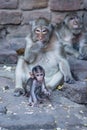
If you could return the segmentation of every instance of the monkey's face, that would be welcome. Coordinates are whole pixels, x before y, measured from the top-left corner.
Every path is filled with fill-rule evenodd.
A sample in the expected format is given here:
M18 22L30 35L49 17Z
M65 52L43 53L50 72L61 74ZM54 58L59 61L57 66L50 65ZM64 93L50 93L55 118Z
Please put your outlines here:
M48 44L48 42L50 38L50 36L52 32L52 25L44 18L40 18L35 21L34 22L32 25L32 30L31 28L32 32L30 33L32 33L31 37L34 43L37 42L41 43L43 45L41 45L44 49Z
M76 15L71 15L66 17L67 20L65 21L68 23L66 23L70 30L75 34L79 34L81 32L83 25L82 26L82 21L80 17Z
M38 72L34 74L36 79L37 79L38 82L42 82L44 78L44 76L43 72Z
M80 26L80 21L79 17L75 16L71 17L69 20L69 24L70 28L73 28L78 29Z
M35 34L38 41L44 42L44 41L46 38L48 31L46 27L37 27L35 30Z
M39 27L35 28L34 33L34 39L35 41L40 43L43 48L45 48L48 43L49 38L49 34L50 34L48 29L44 26L37 26Z

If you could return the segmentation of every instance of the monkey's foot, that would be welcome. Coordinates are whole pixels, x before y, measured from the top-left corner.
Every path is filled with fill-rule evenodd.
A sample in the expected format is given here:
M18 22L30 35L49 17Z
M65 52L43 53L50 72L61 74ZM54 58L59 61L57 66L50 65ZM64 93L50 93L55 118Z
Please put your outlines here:
M29 103L28 105L32 107L38 107L40 105L37 103Z
M70 84L74 84L75 82L75 80L74 79L67 76L65 82Z
M17 97L21 95L24 95L25 92L24 91L22 88L16 88L14 91L14 96L18 96Z
M72 84L76 83L75 82L75 80L74 79L70 79L70 81L69 79L67 83Z
M33 106L33 104L31 103L27 104L30 106Z

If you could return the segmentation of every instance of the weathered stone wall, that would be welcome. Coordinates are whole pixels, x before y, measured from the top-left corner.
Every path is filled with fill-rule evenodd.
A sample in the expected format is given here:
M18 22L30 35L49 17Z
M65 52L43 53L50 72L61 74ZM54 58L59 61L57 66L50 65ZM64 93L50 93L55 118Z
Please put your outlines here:
M67 13L73 11L73 12L76 11L80 14L79 15L83 16L83 17L85 28L87 28L87 0L0 0L0 50L4 53L2 48L4 48L6 50L12 48L13 50L17 50L19 48L24 46L25 44L24 37L28 34L29 30L29 20L35 19L36 18L40 16L46 17L54 23L60 23L63 19L66 14ZM0 63L4 63L6 59L5 57L4 61L0 62ZM5 51L5 56L8 52ZM16 54L16 52L14 52L13 55Z

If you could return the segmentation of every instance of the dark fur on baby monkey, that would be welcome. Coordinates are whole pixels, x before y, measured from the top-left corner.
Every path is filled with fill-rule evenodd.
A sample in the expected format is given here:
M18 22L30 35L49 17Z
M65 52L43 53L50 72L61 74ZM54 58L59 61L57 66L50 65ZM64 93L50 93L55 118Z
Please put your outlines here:
M28 79L26 86L26 93L29 94L29 105L33 106L37 104L39 102L45 101L44 100L47 95L49 98L50 94L50 93L47 89L45 83L45 78L44 80L45 75L45 71L40 65L36 65L38 66L33 67L31 75L31 78Z

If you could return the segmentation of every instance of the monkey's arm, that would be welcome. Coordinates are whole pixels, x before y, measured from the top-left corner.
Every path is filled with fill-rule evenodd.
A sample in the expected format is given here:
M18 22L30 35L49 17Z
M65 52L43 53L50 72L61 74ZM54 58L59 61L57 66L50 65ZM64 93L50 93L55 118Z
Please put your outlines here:
M79 51L83 58L86 57L87 57L87 45L85 45L81 47L80 46Z
M25 53L24 54L24 58L27 62L31 63L34 62L34 61L41 50L42 46L41 47L40 42L36 42L38 43L31 43L34 44L30 47L31 46L26 46Z
M24 58L26 62L27 61L29 63L33 61L34 59L33 55L31 58L31 54L32 54L30 49L32 45L32 42L30 34L25 38L26 42L26 46L24 54Z
M28 62L29 63L31 63L35 60L36 56L30 49L31 48L28 49L27 47L25 50L24 56L24 60Z
M78 54L80 53L71 46L67 45L65 45L64 48L67 53L73 55L77 58L78 58L80 54Z
M72 77L69 64L67 60L64 59L60 61L59 66L60 70L64 76L64 81L68 83L73 83L74 81L73 77Z
M86 35L84 34L81 38L79 42L79 52L81 56L80 60L81 59L83 59L87 60L87 33Z
M47 89L45 83L43 81L42 86L42 92L47 95L50 95L50 93Z
M73 83L73 81L74 81L72 76L71 73L70 67L68 62L66 58L66 54L64 49L63 46L59 46L58 49L57 53L58 57L57 62L58 60L58 66L60 70L64 77L64 81L69 83Z

